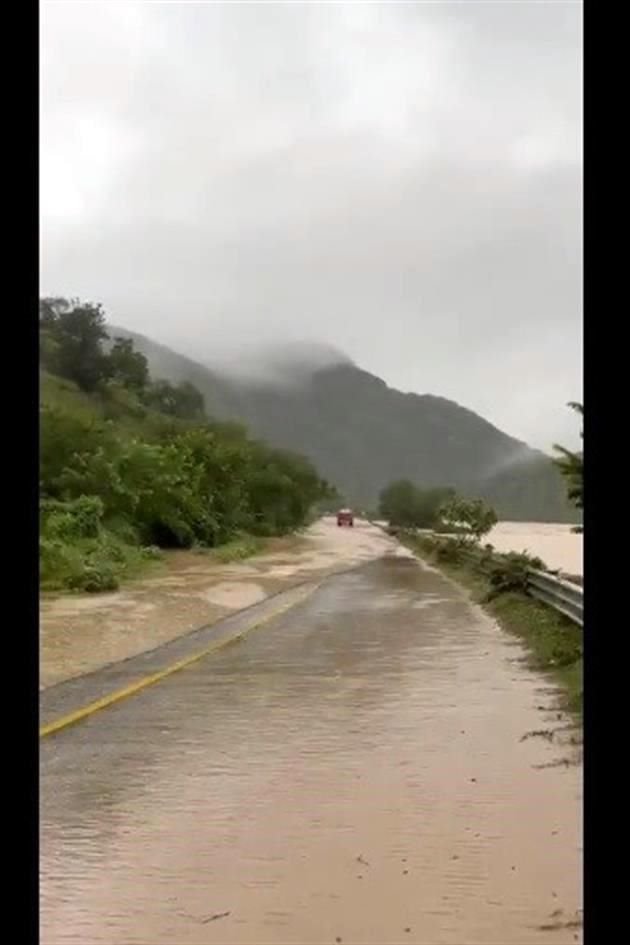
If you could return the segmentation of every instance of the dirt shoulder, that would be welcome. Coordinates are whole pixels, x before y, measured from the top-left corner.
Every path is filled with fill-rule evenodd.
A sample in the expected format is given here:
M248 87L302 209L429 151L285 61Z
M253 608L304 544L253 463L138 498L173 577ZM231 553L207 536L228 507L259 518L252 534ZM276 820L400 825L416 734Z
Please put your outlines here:
M261 601L273 594L314 578L319 578L393 552L398 546L379 529L365 522L357 522L354 528L337 528L334 518L324 518L299 535L271 541L264 553L241 562L222 564L213 555L190 552L175 552L168 555L160 569L116 592L103 594L43 596L40 607L40 690L142 653Z

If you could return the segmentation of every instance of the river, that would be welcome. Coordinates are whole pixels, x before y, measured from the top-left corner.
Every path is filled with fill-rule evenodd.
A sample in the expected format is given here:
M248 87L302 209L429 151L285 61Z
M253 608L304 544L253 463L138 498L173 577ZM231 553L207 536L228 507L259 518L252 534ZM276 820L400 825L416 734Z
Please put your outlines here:
M500 522L483 541L494 545L497 551L504 552L514 551L519 552L525 551L542 559L547 566L553 569L559 569L568 574L583 575L583 535L572 533L570 525L542 523Z

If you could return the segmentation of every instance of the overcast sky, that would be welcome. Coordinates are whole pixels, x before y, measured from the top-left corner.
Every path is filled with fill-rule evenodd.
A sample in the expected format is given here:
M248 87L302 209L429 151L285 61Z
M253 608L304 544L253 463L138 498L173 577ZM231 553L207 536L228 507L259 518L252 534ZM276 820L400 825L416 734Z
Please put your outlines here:
M111 320L204 359L233 344L311 339L334 345L395 388L450 397L532 445L548 450L554 441L577 445L578 422L564 404L582 396L582 117L581 4L556 2L374 3L86 3L43 2L41 25L41 292L102 301Z

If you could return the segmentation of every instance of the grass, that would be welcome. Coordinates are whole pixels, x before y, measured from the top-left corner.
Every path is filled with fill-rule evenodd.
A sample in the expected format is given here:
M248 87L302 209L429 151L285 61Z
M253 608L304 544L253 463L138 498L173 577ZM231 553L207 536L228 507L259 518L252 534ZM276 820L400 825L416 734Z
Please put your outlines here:
M50 374L40 369L39 381L40 385L40 404L58 410L68 412L79 418L92 421L104 419L103 412L98 407L94 399L87 394L79 390L73 382Z
M494 595L488 577L476 567L473 555L446 561L436 558L436 542L428 538L407 535L400 538L411 550L428 559L446 574L469 590L473 599L497 619L502 628L520 638L528 650L528 665L533 669L550 674L560 686L564 707L581 721L583 684L583 629L558 612L518 590L510 590ZM496 560L506 557L496 554L492 557Z
M181 430L185 429L190 423L166 416L144 406L135 394L126 389L114 386L104 386L99 390L89 394L80 390L76 384L69 380L53 375L40 369L39 377L40 393L39 399L40 407L60 413L81 421L98 426L108 421L115 422L117 432L124 440L139 436L150 439L155 437L167 426L176 426Z

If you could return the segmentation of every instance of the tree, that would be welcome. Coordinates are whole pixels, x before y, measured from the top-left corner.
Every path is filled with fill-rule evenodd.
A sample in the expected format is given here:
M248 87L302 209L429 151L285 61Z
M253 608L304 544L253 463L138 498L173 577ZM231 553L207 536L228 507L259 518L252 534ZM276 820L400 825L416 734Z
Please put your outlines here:
M39 300L39 324L40 330L44 330L52 328L55 324L60 314L68 311L75 303L69 301L61 297L48 297Z
M439 509L446 500L454 496L454 491L448 488L420 489L408 480L400 480L390 484L380 493L379 512L391 525L409 528L430 528L434 526L439 516Z
M462 539L477 542L494 527L497 522L497 516L494 510L488 506L480 499L467 499L460 497L453 497L440 508L440 517L446 524L458 529Z
M205 410L204 398L200 391L189 382L184 382L178 385L174 385L165 380L158 380L148 387L144 399L148 406L164 414L182 419L191 420L203 418Z
M105 326L105 317L101 306L62 299L43 299L40 303L40 329L45 339L42 353L50 370L60 376L73 381L84 391L93 391L108 374L108 359L103 349L103 342L108 338Z
M403 527L413 527L415 523L415 510L416 488L410 480L399 480L392 483L382 490L379 497L379 509L381 514L391 525Z
M102 447L111 448L114 440L109 427L79 415L75 415L65 409L45 406L40 409L40 444L39 455L40 477L40 494L45 497L61 497L63 490L63 476L66 468L76 462L78 455L86 456L93 455Z
M553 461L566 480L568 499L579 509L583 509L583 451L573 452L559 445L554 445L553 450L561 455ZM571 402L567 405L583 418L583 405L576 402ZM583 441L583 430L580 430L580 437Z
M127 387L140 391L146 387L149 379L148 363L146 357L140 352L134 350L133 340L117 337L111 349L108 360L108 372L110 377Z

